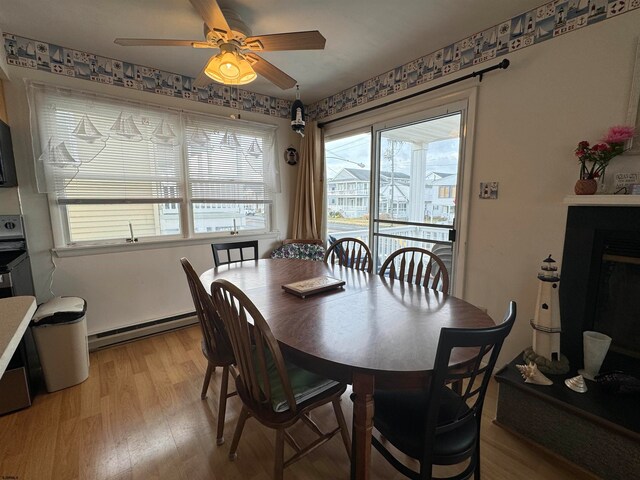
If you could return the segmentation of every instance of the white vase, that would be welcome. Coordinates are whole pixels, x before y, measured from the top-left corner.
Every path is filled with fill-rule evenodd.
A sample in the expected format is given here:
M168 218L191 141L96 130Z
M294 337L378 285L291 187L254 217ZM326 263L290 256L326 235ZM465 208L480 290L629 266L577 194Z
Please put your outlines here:
M593 380L598 373L609 348L611 343L611 337L601 333L593 331L583 331L583 338L584 362L584 369L577 370L585 379Z

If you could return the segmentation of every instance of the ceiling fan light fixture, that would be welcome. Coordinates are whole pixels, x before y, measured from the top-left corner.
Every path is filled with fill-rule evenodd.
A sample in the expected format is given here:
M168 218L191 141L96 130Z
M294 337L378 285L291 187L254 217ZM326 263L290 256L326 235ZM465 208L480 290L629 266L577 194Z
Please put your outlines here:
M278 33L253 36L250 28L235 11L221 8L217 0L189 0L204 22L203 26L204 40L185 40L134 38L116 38L114 43L124 46L175 46L218 49L219 53L209 58L205 67L200 71L192 85L189 79L185 80L184 89L207 87L213 81L226 85L234 86L248 84L257 78L256 71L267 80L284 90L291 88L297 83L294 79L274 65L252 52L298 50L321 50L325 48L326 38L317 30ZM132 67L127 66L124 73L130 76Z
M229 52L225 52L220 55L219 62L218 71L221 77L227 80L238 80L240 73L239 61L235 53Z
M239 64L240 72L237 84L242 85L248 84L256 79L257 75L252 67L250 62L242 55L239 55Z
M239 54L233 45L222 44L220 48L221 52L211 58L205 69L205 74L210 78L219 83L230 85L242 85L247 84L255 80L257 76L250 63L242 54Z

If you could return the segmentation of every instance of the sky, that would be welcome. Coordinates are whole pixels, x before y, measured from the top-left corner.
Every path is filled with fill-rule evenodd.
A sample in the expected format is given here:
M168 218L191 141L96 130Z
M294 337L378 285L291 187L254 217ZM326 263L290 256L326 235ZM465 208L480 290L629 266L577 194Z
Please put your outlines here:
M325 144L325 152L327 172L327 178L331 179L343 168L370 169L370 133L367 132L333 140L327 140ZM427 157L427 170L437 172L456 173L458 160L459 138L430 142ZM411 161L411 144L407 142L400 142L394 145L394 171L410 175ZM392 165L390 156L391 148L391 142L382 136L382 171L391 171Z

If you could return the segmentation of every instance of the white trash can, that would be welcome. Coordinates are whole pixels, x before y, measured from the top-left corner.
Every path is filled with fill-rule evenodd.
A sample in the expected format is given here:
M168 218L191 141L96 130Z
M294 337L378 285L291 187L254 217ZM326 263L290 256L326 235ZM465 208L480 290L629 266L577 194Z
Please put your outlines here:
M56 297L51 300L39 306L33 318L32 331L42 368L46 386L48 392L52 392L78 384L87 379L89 374L89 358L86 321L86 301L78 297Z

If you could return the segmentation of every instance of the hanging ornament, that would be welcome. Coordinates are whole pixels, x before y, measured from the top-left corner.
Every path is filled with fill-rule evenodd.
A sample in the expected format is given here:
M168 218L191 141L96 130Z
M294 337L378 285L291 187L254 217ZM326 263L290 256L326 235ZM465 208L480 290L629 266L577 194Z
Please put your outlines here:
M199 127L197 127L191 136L190 141L195 144L200 146L204 146L208 144L211 140L209 135L206 131ZM216 133L218 132L213 132Z
M124 141L137 142L142 141L142 134L136 125L132 115L125 118L125 113L121 112L116 120L110 129L110 133L111 137Z
M49 138L46 149L45 149L38 159L47 165L62 168L69 166L75 167L80 165L80 161L72 156L67 147L64 141L59 143L55 142L53 138Z
M259 144L255 138L254 138L247 152L247 155L257 158L263 154L263 152Z
M292 146L290 146L285 150L284 155L284 157L287 164L291 165L295 165L298 163L299 157L297 150Z
M161 119L159 123L152 133L150 139L151 143L160 144L174 146L180 143L177 137L170 124L163 119Z
M85 113L80 121L73 131L73 135L78 138L87 142L92 143L98 140L104 141L104 136L95 126L91 121Z
M240 148L240 144L235 133L228 130L226 130L218 147L221 150L234 150Z
M291 116L291 126L293 131L299 134L304 137L304 129L305 125L304 116L304 106L300 99L299 86L297 85L296 99L292 105Z

